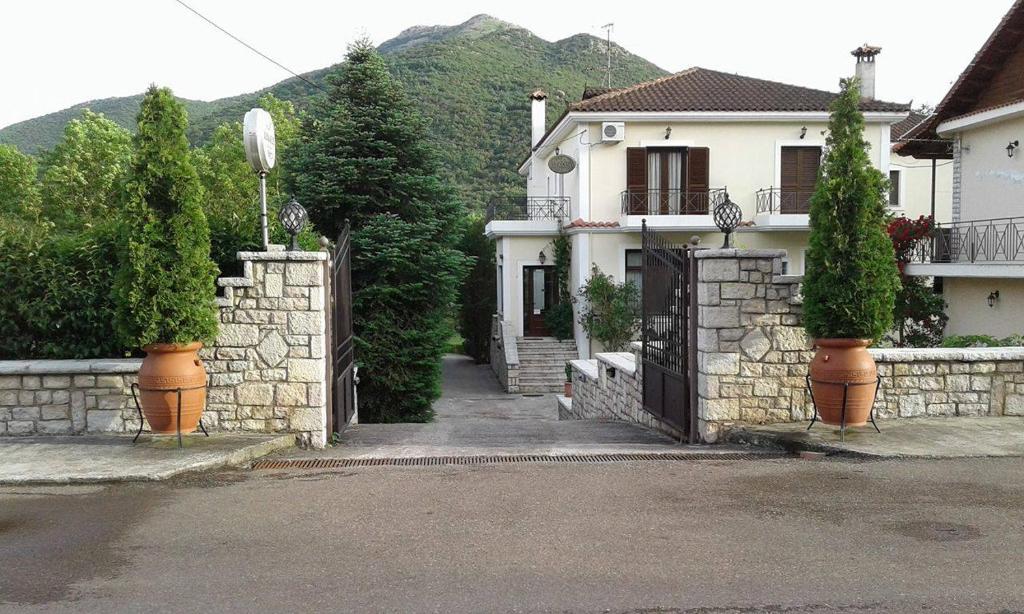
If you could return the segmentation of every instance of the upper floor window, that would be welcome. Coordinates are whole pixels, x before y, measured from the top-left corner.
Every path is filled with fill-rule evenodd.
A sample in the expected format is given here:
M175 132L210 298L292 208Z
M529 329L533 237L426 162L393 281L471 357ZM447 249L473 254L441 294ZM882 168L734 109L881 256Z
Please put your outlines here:
M901 208L903 205L900 198L901 179L902 171L893 169L889 173L890 186L889 195L889 206L895 208Z

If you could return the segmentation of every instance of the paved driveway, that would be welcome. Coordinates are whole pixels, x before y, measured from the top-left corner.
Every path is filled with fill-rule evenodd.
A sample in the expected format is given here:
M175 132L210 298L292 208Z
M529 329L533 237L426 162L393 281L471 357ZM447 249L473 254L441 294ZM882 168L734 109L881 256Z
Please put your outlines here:
M350 426L343 434L341 444L325 451L289 452L289 456L397 457L508 454L558 454L648 452L691 450L690 446L680 446L671 438L636 425L618 422L558 420L555 395L526 396L504 394L488 365L477 365L466 356L446 355L443 364L443 395L435 404L435 421L424 424L359 424Z

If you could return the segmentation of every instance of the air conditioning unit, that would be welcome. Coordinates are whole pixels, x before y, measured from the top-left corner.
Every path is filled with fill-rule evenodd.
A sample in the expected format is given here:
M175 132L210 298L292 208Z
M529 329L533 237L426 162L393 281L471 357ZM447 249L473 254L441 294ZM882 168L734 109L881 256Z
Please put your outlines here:
M624 122L602 122L602 142L620 142L624 140Z

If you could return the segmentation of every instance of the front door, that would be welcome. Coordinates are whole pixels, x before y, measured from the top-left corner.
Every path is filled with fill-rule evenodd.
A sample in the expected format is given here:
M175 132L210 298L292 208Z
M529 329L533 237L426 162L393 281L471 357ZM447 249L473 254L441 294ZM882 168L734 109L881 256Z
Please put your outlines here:
M555 304L557 295L554 266L526 266L524 270L524 336L550 336L550 332L543 321L548 309Z

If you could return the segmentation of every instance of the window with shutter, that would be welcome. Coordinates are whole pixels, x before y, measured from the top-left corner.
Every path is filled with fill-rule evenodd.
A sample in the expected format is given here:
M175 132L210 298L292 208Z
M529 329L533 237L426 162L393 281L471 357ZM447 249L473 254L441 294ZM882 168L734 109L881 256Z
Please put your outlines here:
M816 146L781 147L780 182L780 212L784 214L803 214L808 212L810 199L814 191L820 163L821 153L821 148Z
M710 186L709 175L709 148L703 147L693 147L688 150L686 165L686 195L687 205L685 213L703 215L709 214L709 190Z
M629 147L626 151L626 195L625 210L630 214L638 215L647 213L647 149L639 147Z

